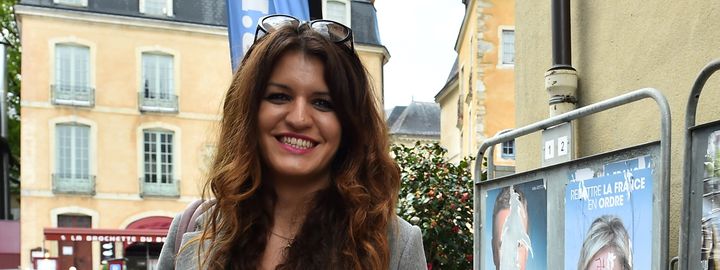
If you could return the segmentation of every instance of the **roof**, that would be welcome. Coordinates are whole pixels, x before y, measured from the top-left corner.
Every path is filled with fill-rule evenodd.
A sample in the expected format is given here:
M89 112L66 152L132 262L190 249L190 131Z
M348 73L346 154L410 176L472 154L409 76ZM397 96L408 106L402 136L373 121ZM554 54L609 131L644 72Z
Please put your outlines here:
M388 119L388 123L391 135L410 135L419 136L440 137L440 108L439 104L430 102L422 102L414 101L406 107L402 106L395 107L395 108ZM393 114L399 114L399 115L393 121Z
M353 32L353 38L356 43L375 45L382 45L380 39L377 20L376 10L373 4L368 0L353 0L351 4L351 28Z
M448 90L450 85L456 80L457 80L459 74L458 71L458 58L457 55L454 63L448 76L447 80L445 84L441 89L435 96L435 100L438 101L438 99L442 97Z
M21 5L46 7L60 9L82 11L96 13L118 15L133 17L146 18L168 21L172 21L207 25L227 27L227 11L226 0L173 0L173 17L157 16L149 16L139 12L139 0L92 0L87 2L87 7L78 7L67 5L55 4L53 0L20 0ZM351 5L351 27L353 31L354 41L357 43L382 46L379 33L377 19L376 10L373 4L370 0L352 0Z
M400 116L405 110L408 107L406 106L397 106L393 107L387 115L388 115L387 122L388 127L392 127L392 126Z
M161 16L149 16L139 12L139 0L93 0L87 2L87 7L77 7L59 4L55 4L53 0L21 0L19 4L30 6L39 6L59 9L83 11L97 13L127 16L133 17L148 18L166 21L171 21L200 24L218 26L227 26L227 13L225 0L208 0L204 1L190 0L173 0L173 17Z

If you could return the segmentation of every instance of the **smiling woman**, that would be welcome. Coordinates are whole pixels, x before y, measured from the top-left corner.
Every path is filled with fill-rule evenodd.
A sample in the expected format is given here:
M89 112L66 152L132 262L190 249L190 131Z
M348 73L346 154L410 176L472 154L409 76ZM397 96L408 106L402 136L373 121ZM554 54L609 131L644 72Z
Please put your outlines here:
M177 252L169 245L164 245L158 269L426 269L420 229L395 216L400 180L398 167L389 156L388 137L385 123L379 112L364 69L353 47L351 29L336 22L324 20L304 23L285 15L273 15L260 20L255 43L248 51L234 77L225 99L218 142L218 149L206 186L206 197L214 199L215 205L195 220L201 229L177 236L181 215L175 218L168 234L167 243L172 243L180 236L181 246Z

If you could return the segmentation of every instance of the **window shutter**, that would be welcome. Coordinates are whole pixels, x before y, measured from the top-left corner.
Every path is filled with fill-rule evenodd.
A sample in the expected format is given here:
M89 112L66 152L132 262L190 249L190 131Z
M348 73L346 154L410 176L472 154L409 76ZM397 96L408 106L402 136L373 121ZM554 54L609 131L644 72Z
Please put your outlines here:
M166 15L169 16L174 16L173 9L174 0L167 0Z
M71 51L69 46L65 45L57 44L55 52L55 85L69 85L71 82L71 57L72 59Z
M89 48L76 46L72 49L74 49L73 59L74 65L74 76L73 81L74 87L82 87L83 92L88 90L84 88L89 86L89 75L90 71L89 66Z
M346 25L348 25L346 13L347 11L347 7L346 3L338 1L331 1L329 0L326 7L327 11L326 17L327 19L336 21Z

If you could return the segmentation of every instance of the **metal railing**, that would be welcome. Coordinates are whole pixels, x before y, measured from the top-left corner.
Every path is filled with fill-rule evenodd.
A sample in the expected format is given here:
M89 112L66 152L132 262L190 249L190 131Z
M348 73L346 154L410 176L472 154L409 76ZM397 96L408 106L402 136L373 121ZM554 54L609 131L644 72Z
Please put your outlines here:
M660 112L660 149L661 163L659 187L654 195L654 207L658 207L657 223L657 231L653 230L653 238L660 238L652 242L656 245L652 248L652 260L653 269L668 269L669 257L668 235L669 231L670 165L671 159L670 151L671 139L671 117L670 108L667 100L660 91L652 88L644 88L589 105L522 127L495 136L484 141L478 149L474 174L474 239L474 258L480 258L481 244L481 214L478 212L481 206L482 199L480 193L481 176L483 170L482 161L487 152L487 176L488 180L495 178L494 171L493 150L492 146L564 123L623 105L645 99L654 99ZM475 259L473 269L482 269L480 260Z
M91 195L95 195L96 191L95 190L96 180L94 175L78 175L56 174L52 174L52 187L53 193L72 194Z
M89 107L93 107L95 102L95 89L91 87L87 86L71 85L53 84L51 87L51 96L52 104L57 105L65 105L74 106Z
M146 181L144 176L139 178L140 196L143 197L149 196L158 197L180 197L180 180L176 179L169 183L153 182Z
M151 93L142 92L138 94L139 107L140 111L147 112L172 112L170 113L178 112L178 95L165 94Z

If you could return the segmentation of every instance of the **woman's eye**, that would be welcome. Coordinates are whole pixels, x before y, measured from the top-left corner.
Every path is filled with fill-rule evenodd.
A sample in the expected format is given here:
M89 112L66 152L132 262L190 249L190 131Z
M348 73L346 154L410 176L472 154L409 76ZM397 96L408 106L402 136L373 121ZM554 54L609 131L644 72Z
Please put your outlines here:
M265 99L273 103L278 104L284 103L290 101L291 99L291 97L289 95L280 93L271 93L273 94L268 94Z
M333 109L333 105L331 101L324 99L317 99L312 102L313 106L322 111L332 111Z

